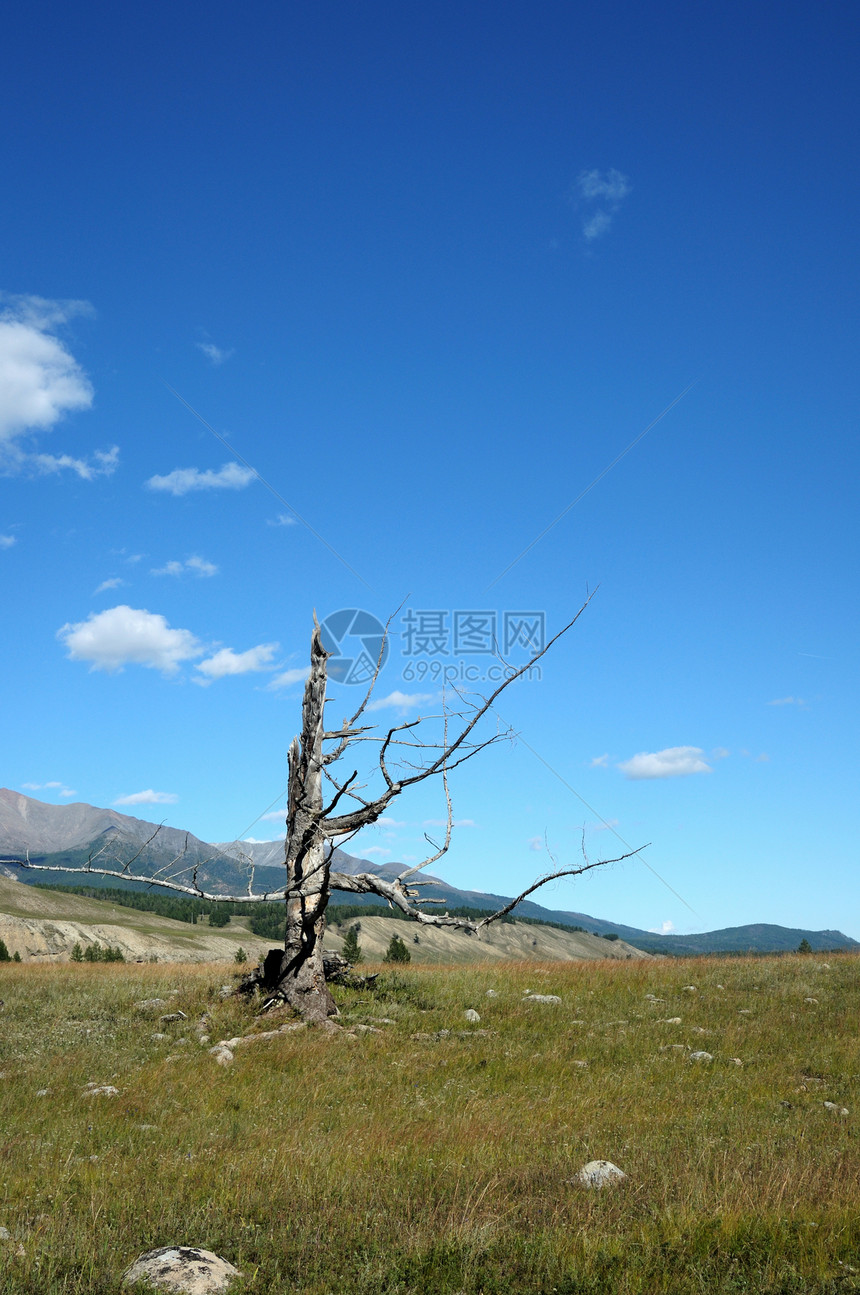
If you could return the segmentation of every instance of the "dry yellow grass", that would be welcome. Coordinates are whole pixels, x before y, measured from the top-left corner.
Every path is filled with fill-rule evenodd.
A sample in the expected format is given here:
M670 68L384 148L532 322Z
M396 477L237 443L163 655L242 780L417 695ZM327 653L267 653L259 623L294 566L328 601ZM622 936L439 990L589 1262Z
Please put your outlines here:
M767 959L482 965L385 970L377 996L340 989L342 1033L303 1030L236 1050L234 1065L222 1069L196 1040L194 1022L208 1008L212 1041L266 1027L245 1004L217 997L232 968L121 965L0 967L2 1182L0 1222L13 1236L0 1244L0 1292L116 1292L122 1269L146 1248L175 1243L203 1245L231 1259L246 1275L242 1292L302 1291L320 1295L406 1295L412 1292L601 1292L673 1295L677 1292L833 1293L855 1289L860 1260L860 1147L857 1139L859 959L846 956ZM591 1193L576 1183L577 1169L592 1158L611 1159L629 1175L618 1188ZM188 1021L165 1025L133 1009L135 1001L156 996L187 1013ZM562 996L556 1006L522 1001L525 989ZM116 1097L85 1096L87 1083L115 1085ZM713 1054L713 1062L696 1064L672 1044ZM482 1014L477 1030L463 1019L468 1006ZM349 1034L384 1017L379 1033Z

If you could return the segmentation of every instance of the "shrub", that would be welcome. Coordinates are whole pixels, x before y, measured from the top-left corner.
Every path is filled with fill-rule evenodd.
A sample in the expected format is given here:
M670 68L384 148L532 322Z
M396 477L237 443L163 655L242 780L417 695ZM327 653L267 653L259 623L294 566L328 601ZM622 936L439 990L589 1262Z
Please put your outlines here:
M82 962L84 958L82 946L79 942L76 942L71 951L70 957L71 961L78 963Z
M342 951L345 958L353 965L360 963L363 959L363 954L360 946L358 942L358 936L361 924L357 923L349 928L344 938Z
M241 965L247 962L247 952L240 946L236 951L234 957L234 963Z
M387 951L383 959L384 963L407 963L411 961L411 954L400 936L395 934L391 938Z
M797 949L797 953L803 954L812 953L812 947L805 936L801 941Z
M7 947L4 941L0 938L0 962L7 962L12 960Z

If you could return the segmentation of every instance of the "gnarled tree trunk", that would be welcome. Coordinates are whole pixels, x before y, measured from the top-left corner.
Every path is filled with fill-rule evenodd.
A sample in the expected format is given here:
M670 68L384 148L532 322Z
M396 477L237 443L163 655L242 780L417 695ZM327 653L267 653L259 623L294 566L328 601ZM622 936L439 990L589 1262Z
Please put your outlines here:
M323 944L329 888L330 855L322 829L323 807L323 746L326 681L326 654L317 626L312 637L311 670L304 693L301 738L294 738L288 752L288 795L285 858L287 872L285 949L274 989L307 1020L319 1022L338 1012L326 983L323 962Z

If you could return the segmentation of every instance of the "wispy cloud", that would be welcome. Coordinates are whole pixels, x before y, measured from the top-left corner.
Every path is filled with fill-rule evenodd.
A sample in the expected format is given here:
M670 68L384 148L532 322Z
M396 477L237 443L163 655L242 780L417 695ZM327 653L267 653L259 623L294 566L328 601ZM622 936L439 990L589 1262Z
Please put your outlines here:
M65 624L56 635L66 647L71 660L89 662L91 669L113 673L121 670L129 663L159 670L166 675L176 674L181 663L203 655L205 648L189 630L171 628L164 616L123 604L99 613L92 613L86 621Z
M12 547L17 543L17 539L15 536L7 534L0 534L0 549L4 550Z
M56 781L49 781L42 784L31 782L25 782L20 785L25 789L34 791L45 790L53 791L62 798L70 798L77 794L75 790L67 787L64 782Z
M601 767L604 768L608 767L609 761L609 756L607 752L602 755L594 758L590 762L589 768L597 768Z
M277 690L293 686L299 683L303 683L307 679L309 672L309 667L297 667L285 671L279 674L269 682L266 686L269 690Z
M103 581L94 591L94 596L121 586L125 583L120 577L112 577Z
M177 794L148 789L116 798L113 804L117 806L130 806L144 804L162 805L175 804L179 798Z
M241 653L236 653L232 648L223 648L204 660L196 664L195 668L203 677L196 677L193 681L206 687L216 679L270 669L272 660L279 648L277 643L258 645Z
M286 818L287 810L285 806L284 808L273 810L266 813L261 816L261 821L275 821L284 822Z
M808 702L800 697L789 696L769 701L767 704L771 706L796 706L800 708L808 708Z
M119 455L119 447L115 445L108 451L96 451L87 459L73 457L67 454L55 455L42 453L30 455L27 461L35 470L44 475L54 474L69 469L82 480L91 481L99 478L113 475L118 465Z
M617 766L629 780L660 779L713 772L707 763L701 748L690 746L681 746L650 753L646 752L639 753Z
M219 347L213 343L208 341L194 343L209 361L213 366L219 366L234 355L235 352L233 348L226 349Z
M279 513L275 519L267 519L267 525L273 527L289 527L297 524L296 519L290 515L285 513Z
M372 700L365 709L370 712L391 708L403 713L419 708L436 700L436 694L407 694L399 690L395 690L386 696Z
M372 856L370 855L383 856L389 855L393 852L387 848L376 846L371 846L362 849L362 856Z
M711 753L711 758L715 760L721 760L729 757L731 753L727 748L719 746L714 748Z
M632 188L628 178L615 168L605 171L594 169L581 172L577 178L574 191L576 202L582 212L582 233L589 243L607 233L615 216Z
M619 825L619 820L616 818L603 821L591 823L588 829L593 832L612 831Z
M216 575L219 570L217 565L198 556L191 556L183 561L173 560L167 562L164 567L151 570L150 574L154 576L166 575L180 577L189 573L199 577L210 577Z
M178 497L192 492L223 489L238 490L247 487L255 477L254 472L234 462L227 462L217 471L213 469L201 470L195 467L178 469L164 475L156 475L148 479L145 484L149 489L169 493Z
M540 836L535 836L530 838L528 843L530 851L535 852L539 852L543 851L545 844L544 839Z

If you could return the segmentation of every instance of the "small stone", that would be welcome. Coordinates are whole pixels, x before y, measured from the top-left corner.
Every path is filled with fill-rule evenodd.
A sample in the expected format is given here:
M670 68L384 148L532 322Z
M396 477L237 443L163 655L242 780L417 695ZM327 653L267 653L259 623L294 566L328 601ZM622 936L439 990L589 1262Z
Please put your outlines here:
M151 1041L156 1042L160 1042L164 1041L169 1037L166 1033L156 1032L151 1035Z
M103 1085L88 1084L84 1090L84 1095L93 1097L98 1096L113 1097L119 1095L119 1090L114 1086L109 1084Z
M158 1131L158 1126L151 1124L144 1123L137 1126L140 1131Z
M464 1011L464 1016L467 1021L474 1023L480 1022L480 1014L475 1010L471 1008Z
M818 1004L818 999L813 997L806 997L803 1001L809 1004Z
M686 1044L669 1044L667 1045L661 1045L660 1050L661 1052L672 1051L685 1053L689 1050Z
M849 1113L848 1109L830 1101L824 1101L823 1104L824 1108L839 1114L846 1117Z
M573 1060L571 1064L578 1068L588 1068L589 1063L585 1060Z
M143 1012L152 1012L167 1005L166 999L158 998L137 1001L134 1005L137 1010Z
M380 1034L384 1032L377 1027L365 1024L358 1024L353 1027L356 1033L365 1035L370 1034Z
M697 992L697 986L690 984L692 985L686 985L682 987L682 992L690 992L694 993Z
M689 1057L689 1061L699 1063L709 1063L713 1061L713 1055L705 1051L698 1050L690 1053Z
M738 1067L743 1067L743 1061L739 1058L734 1057L728 1059L728 1064L732 1064Z
M11 1235L7 1228L3 1226L0 1226L0 1241L6 1241L11 1239Z
M201 1034L198 1039L199 1043L203 1046L210 1044L211 1039L210 1035L206 1034Z
M487 990L485 996L488 998L495 998L499 996L496 990L491 988Z
M658 1023L668 1024L673 1025L678 1025L682 1023L682 1018L678 1017L672 1018L665 1018L657 1022Z
M665 1000L657 997L652 994L646 994L644 997L646 1001L652 1004L659 1004L664 1002Z
M721 984L717 984L716 987L717 989L725 991L725 986Z
M163 1015L159 1018L160 1022L168 1023L180 1021L188 1019L185 1013L180 1010L175 1012Z
M750 1009L739 1009L739 1014L745 1014L743 1015L752 1014L752 1010Z
M222 985L220 989L219 994L221 998L225 998L230 997L233 993L233 986L228 984L229 985Z
M579 1172L577 1176L579 1182L588 1188L599 1189L606 1185L619 1182L627 1178L626 1174L611 1162L604 1160L595 1160L587 1163Z
M227 1291L232 1281L241 1274L232 1264L209 1251L194 1247L178 1246L160 1248L141 1255L125 1272L122 1281L126 1286L145 1281L158 1289L189 1295L219 1295Z
M44 1097L48 1095L50 1091L47 1087L36 1091L35 1096L40 1097Z
M560 1004L562 1000L559 996L555 995L533 994L529 994L524 1001L535 1002L546 1004Z

